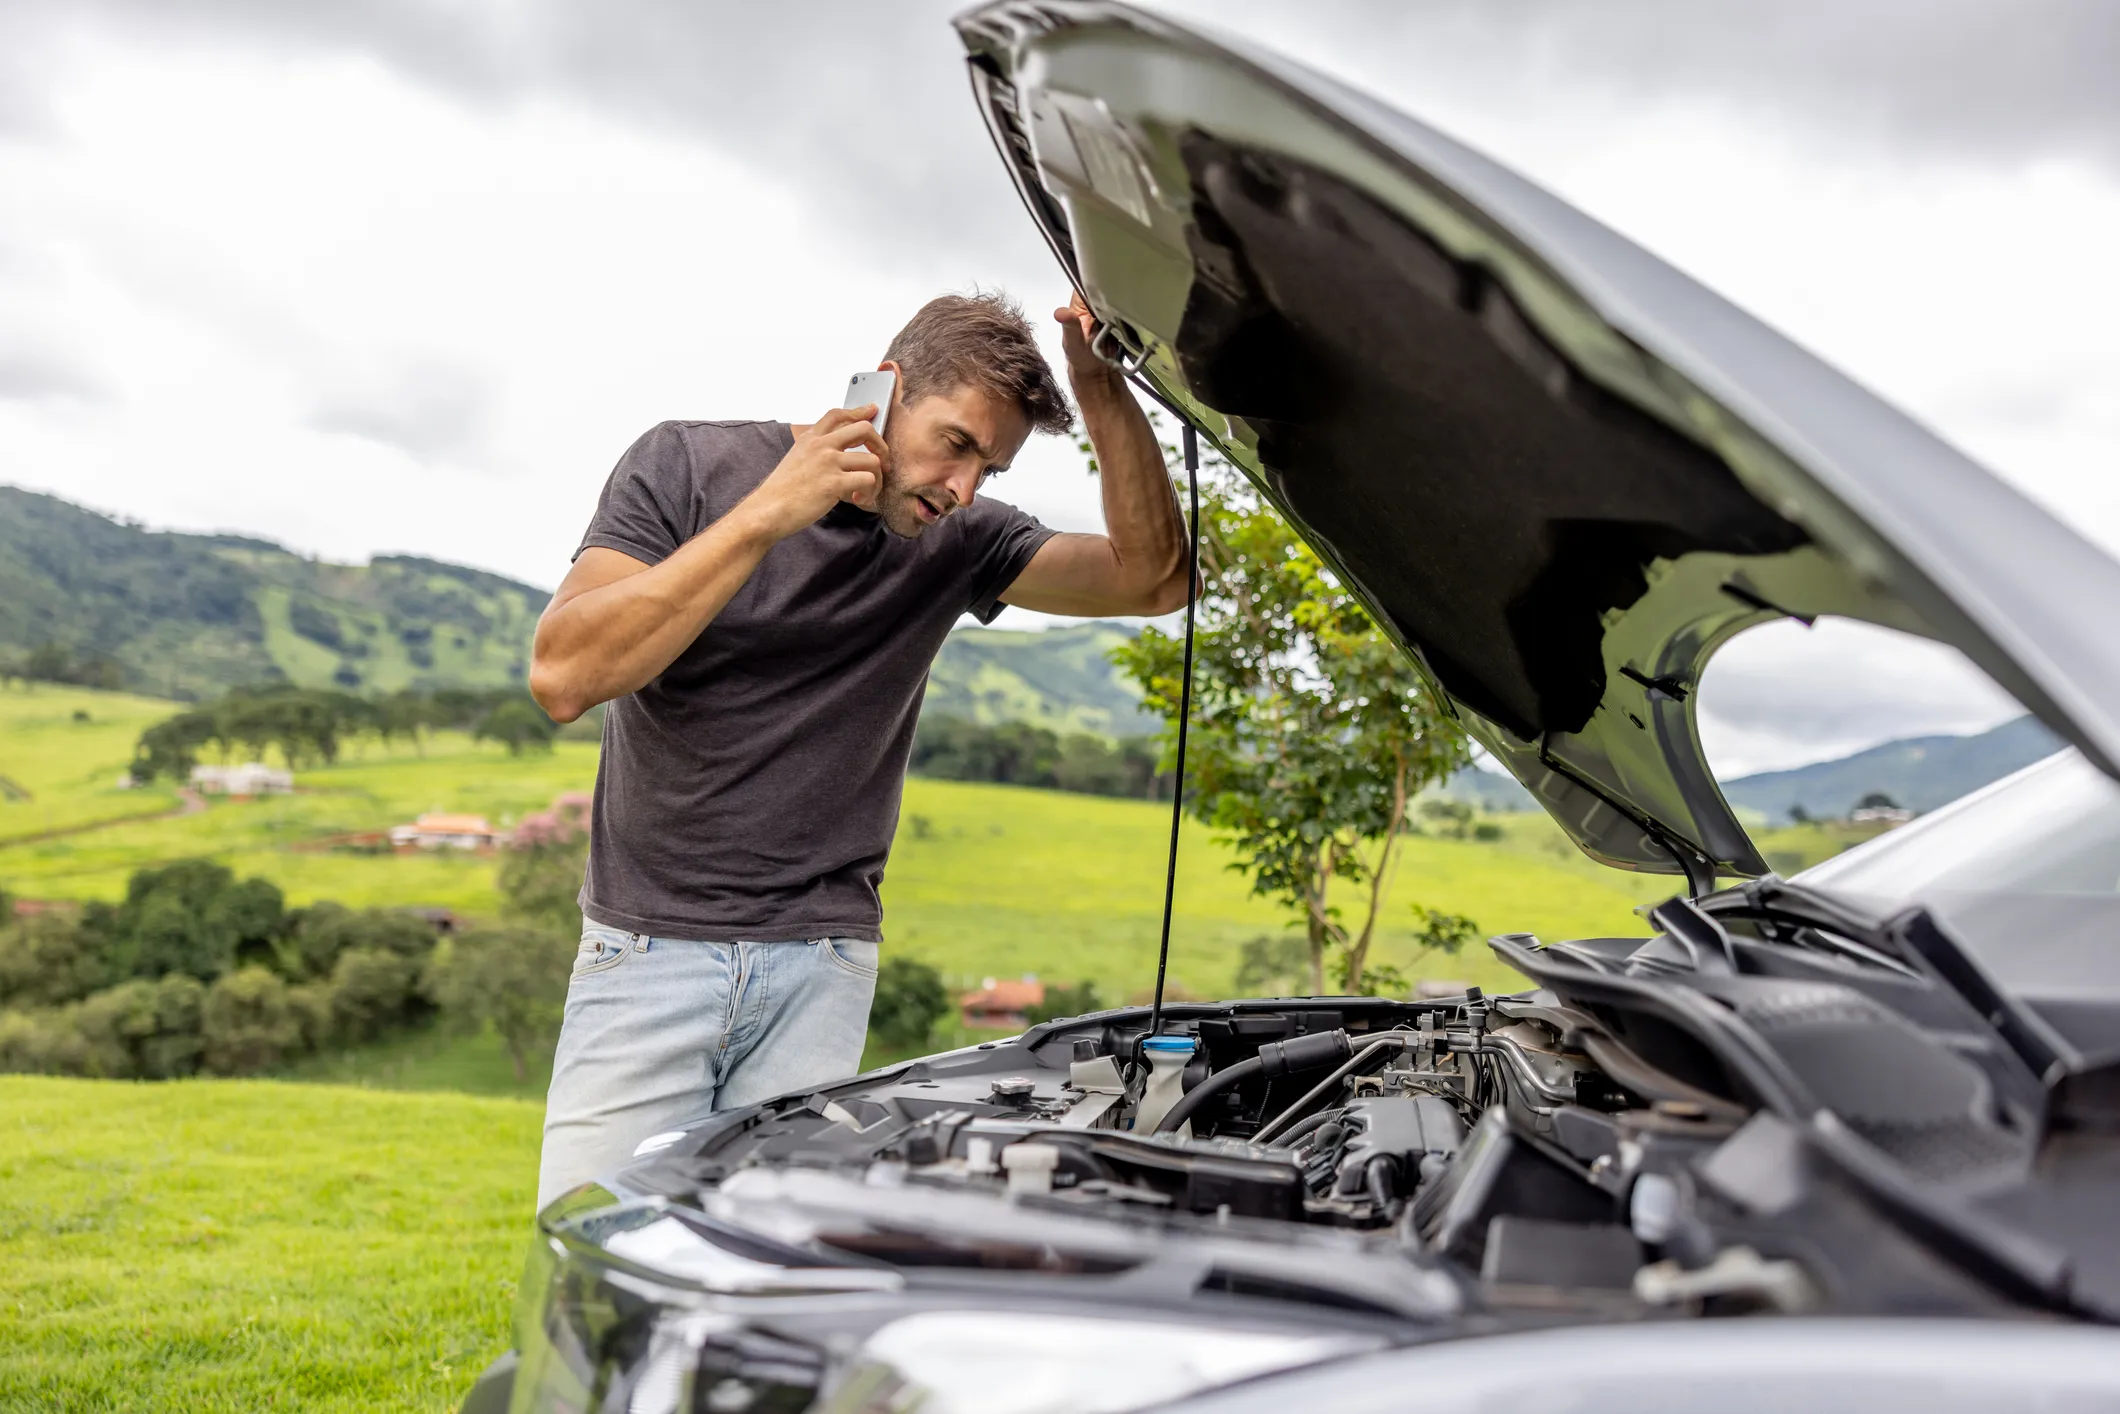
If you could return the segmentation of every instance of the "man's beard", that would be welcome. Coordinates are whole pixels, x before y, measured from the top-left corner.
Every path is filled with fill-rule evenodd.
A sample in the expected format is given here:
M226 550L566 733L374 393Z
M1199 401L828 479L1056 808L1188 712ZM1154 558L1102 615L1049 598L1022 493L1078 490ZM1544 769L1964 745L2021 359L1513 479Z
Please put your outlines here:
M917 539L940 521L931 523L922 520L914 504L917 498L893 472L886 472L876 503L879 517L887 530L900 538Z

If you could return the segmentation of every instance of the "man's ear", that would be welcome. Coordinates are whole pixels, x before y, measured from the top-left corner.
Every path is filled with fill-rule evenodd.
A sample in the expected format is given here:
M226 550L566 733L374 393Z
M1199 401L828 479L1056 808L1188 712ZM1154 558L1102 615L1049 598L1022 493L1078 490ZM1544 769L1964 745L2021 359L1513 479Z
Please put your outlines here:
M895 418L898 410L905 406L905 380L901 365L892 360L884 360L878 366L878 371L888 371L895 375L892 390L892 406L891 417Z

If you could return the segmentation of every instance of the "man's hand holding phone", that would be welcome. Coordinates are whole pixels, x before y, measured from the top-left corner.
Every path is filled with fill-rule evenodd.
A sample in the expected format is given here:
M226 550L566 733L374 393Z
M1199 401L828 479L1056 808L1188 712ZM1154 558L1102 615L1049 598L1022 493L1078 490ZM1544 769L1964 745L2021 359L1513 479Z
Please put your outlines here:
M792 448L745 502L762 518L762 528L775 542L814 524L841 500L872 511L881 488L888 450L873 421L881 409L873 403L861 407L833 409L797 434Z

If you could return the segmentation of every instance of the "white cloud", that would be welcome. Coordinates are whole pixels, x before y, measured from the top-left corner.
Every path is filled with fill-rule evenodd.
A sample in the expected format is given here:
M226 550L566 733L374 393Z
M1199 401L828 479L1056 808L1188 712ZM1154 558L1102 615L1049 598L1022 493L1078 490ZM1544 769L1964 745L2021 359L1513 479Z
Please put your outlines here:
M1843 756L1893 738L1931 734L1962 735L1983 731L2022 714L2024 710L1956 650L1912 636L1849 620L1828 618L1807 629L1789 620L1760 626L1732 641L1710 664L1702 680L1697 705L1703 743L1711 768L1721 780Z
M939 7L860 13L861 63L811 55L815 11L672 7L454 9L101 3L18 10L1 31L0 191L0 476L163 526L247 530L337 559L408 550L556 582L609 464L644 427L671 416L807 418L829 404L919 301L943 288L1004 284L1040 319L1062 283L987 152ZM1764 79L1740 73L1729 34L1654 5L1625 6L1595 35L1554 7L1439 4L1421 9L1190 7L1295 50L1486 148L1723 290L1918 413L2108 546L2120 546L2120 268L2120 188L2101 88L2047 38L1993 58L1987 93L2032 94L1985 127L1935 101L1979 55L1985 22L1837 13L1828 29L1750 20ZM1710 674L1705 713L1717 764L1785 765L1911 730L1974 728L1997 709L1935 663L1879 675L1875 697L1853 695L1833 675L1878 661L1823 628L1824 668L1743 639ZM1064 443L1037 442L996 490L1060 526L1094 526L1097 489ZM1822 34L1837 74L1869 74L1869 100L1816 78Z

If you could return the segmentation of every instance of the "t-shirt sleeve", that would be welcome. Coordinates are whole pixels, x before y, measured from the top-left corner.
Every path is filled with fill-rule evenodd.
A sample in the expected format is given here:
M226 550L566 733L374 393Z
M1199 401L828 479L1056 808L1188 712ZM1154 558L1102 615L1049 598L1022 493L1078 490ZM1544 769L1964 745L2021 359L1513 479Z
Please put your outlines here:
M1016 580L1040 548L1057 533L1027 513L1005 503L981 498L971 510L986 510L971 526L972 594L967 609L983 624L991 624L1003 607L999 599Z
M694 524L691 456L677 424L665 422L645 433L628 449L611 472L574 559L593 546L616 550L650 565L659 564L701 528Z

